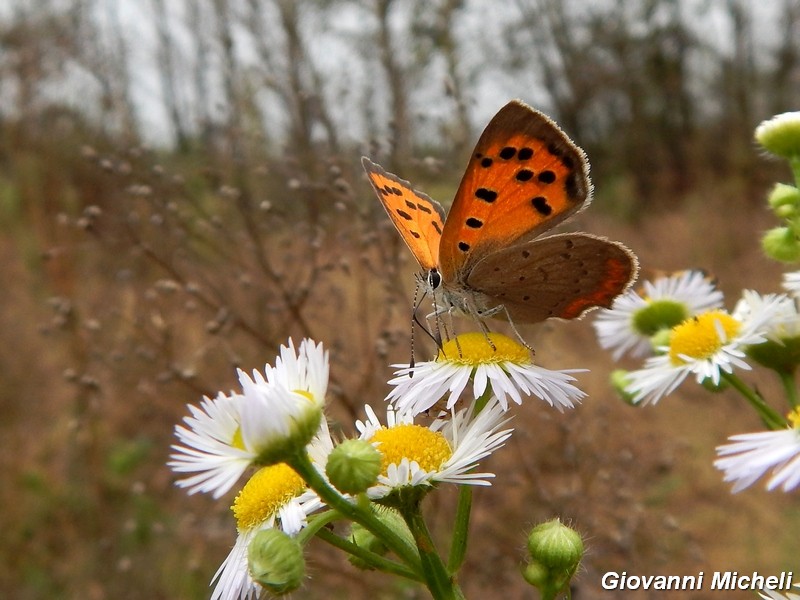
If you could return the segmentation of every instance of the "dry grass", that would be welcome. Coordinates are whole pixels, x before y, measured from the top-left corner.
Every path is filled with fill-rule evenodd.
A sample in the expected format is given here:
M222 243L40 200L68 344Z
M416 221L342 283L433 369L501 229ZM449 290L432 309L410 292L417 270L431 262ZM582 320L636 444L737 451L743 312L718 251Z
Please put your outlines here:
M7 282L0 317L5 342L0 349L3 468L0 596L18 598L202 598L208 595L207 583L232 542L235 531L226 504L177 491L165 465L174 425L199 394L235 386L233 364L255 369L273 358L279 340L305 332L296 319L282 327L285 305L253 307L254 287L269 296L270 282L250 280L233 287L246 271L231 275L217 257L201 266L191 264L201 252L175 259L207 289L227 290L230 308L262 325L263 340L229 324L210 334L211 307L188 308L186 290L159 293L152 283L164 276L132 254L109 255L77 233L57 230L42 216L0 239L0 251ZM518 575L526 528L557 515L583 531L589 550L573 598L651 598L647 593L602 593L598 579L607 569L642 574L692 574L722 569L772 574L789 569L800 552L799 515L792 496L752 489L733 497L711 464L714 446L731 434L758 428L756 419L731 392L712 396L688 385L656 407L636 409L620 403L605 382L612 362L597 346L589 321L548 324L525 330L541 364L553 368L590 367L579 381L590 396L580 408L562 415L533 399L514 411L515 437L487 465L499 475L493 488L477 491L470 554L461 579L468 597L530 598L531 594ZM284 265L280 277L299 277L311 250L303 241L315 237L314 259L327 263L312 279L302 315L314 336L331 348L335 386L329 413L347 434L361 403L381 404L391 363L408 360L409 303L413 270L380 213L361 202L370 192L359 186L350 202L314 229L292 226L292 215L283 216L283 234L269 237L271 265ZM603 199L579 220L579 227L624 241L640 255L645 277L655 270L701 267L718 276L731 305L742 287L776 291L781 269L760 257L757 234L772 223L762 206L739 195L701 190L672 209L643 210L636 224L603 215ZM319 543L309 553L311 580L294 598L424 598L422 591L352 568ZM446 532L454 498L451 489L432 496L428 506L436 531ZM64 253L43 263L38 252L58 246ZM118 281L118 267L127 261L134 270L127 281ZM52 295L73 297L74 304L47 305ZM757 383L767 393L776 391L768 378ZM726 598L752 598L743 591ZM166 347L172 363L161 360ZM234 218L224 228L240 226ZM690 597L713 597L708 591Z

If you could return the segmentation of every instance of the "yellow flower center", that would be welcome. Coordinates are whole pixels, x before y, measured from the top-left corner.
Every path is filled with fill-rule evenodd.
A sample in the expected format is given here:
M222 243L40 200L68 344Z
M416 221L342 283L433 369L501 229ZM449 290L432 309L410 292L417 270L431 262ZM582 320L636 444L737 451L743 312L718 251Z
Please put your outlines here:
M517 364L531 364L531 353L527 348L503 334L493 333L473 332L457 336L444 343L437 357L437 361L446 360L450 362L467 366L477 366L481 364L510 362Z
M419 425L411 424L403 424L388 428L380 428L369 441L374 443L379 441L378 450L382 453L381 474L386 475L390 464L401 464L403 458L417 462L421 468L428 472L438 471L441 467L452 455L452 451L445 437L440 433Z
M231 508L236 519L238 530L243 531L259 525L276 514L279 509L288 502L302 493L306 488L305 482L294 470L284 463L279 463L262 468L255 473L238 494Z
M797 407L790 412L787 416L787 419L790 425L794 429L800 429L800 407Z
M669 355L673 365L680 365L686 363L682 356L686 356L697 359L707 359L714 355L721 347L738 334L741 327L741 323L728 314L720 310L713 310L687 320L673 328L670 343Z

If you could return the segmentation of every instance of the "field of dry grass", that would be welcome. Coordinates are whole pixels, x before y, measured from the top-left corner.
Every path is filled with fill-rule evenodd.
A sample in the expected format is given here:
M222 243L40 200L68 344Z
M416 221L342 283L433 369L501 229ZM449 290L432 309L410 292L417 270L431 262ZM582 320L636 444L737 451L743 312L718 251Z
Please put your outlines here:
M220 208L215 230L188 230L177 217L169 231L184 230L182 236L122 227L111 197L97 217L76 211L63 224L46 206L20 204L16 216L8 211L0 248L5 284L0 320L4 343L0 346L2 455L0 596L11 598L159 599L206 598L208 581L234 540L234 525L225 502L184 495L165 466L174 424L184 415L184 404L235 385L234 365L255 369L272 360L280 340L309 333L331 348L333 385L329 413L339 431L349 435L364 403L380 406L393 363L408 361L413 267L361 180L353 177L353 189L340 208L313 224L300 212L269 213L259 237L244 237L241 218ZM758 429L757 419L731 391L712 396L689 383L655 407L633 408L617 399L606 381L613 363L595 341L589 318L581 322L547 324L523 330L544 367L591 369L578 380L590 397L577 409L561 415L534 398L514 410L515 436L486 466L497 473L495 486L476 492L471 546L462 581L467 597L531 598L518 573L527 528L558 515L583 533L589 550L575 585L574 599L661 597L653 594L603 592L598 581L604 571L687 575L718 570L771 573L792 569L800 550L800 516L794 496L765 492L758 486L734 496L711 464L715 447L732 434ZM638 210L635 219L602 190L596 204L571 225L625 242L639 254L644 278L658 271L700 267L717 276L731 309L742 287L777 292L782 268L760 256L758 234L772 225L758 187L751 193L735 182L697 191L674 202ZM294 598L425 598L425 592L352 568L319 543L308 552L310 581ZM436 530L446 530L455 495L447 489L430 497L428 508ZM118 174L101 188L127 190L125 210L153 211L145 196L129 193L134 178ZM260 273L244 250L261 243L272 274ZM775 382L756 373L745 376L769 397ZM161 178L152 196L175 197ZM150 250L175 269L145 261ZM721 596L700 592L680 596L701 599ZM740 591L725 598L753 598Z

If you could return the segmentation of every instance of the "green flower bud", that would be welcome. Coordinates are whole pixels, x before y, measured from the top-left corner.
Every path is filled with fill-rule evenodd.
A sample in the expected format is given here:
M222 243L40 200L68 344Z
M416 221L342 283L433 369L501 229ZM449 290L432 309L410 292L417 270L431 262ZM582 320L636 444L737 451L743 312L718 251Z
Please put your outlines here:
M584 552L584 546L580 534L569 527L561 523L559 519L553 519L535 527L528 536L528 550L534 562L536 562L553 571L573 573L579 564Z
M584 547L580 534L563 524L557 518L536 526L530 533L528 539L528 548L530 555L530 560L523 570L523 576L529 584L538 588L543 598L555 598L557 594L567 589L570 581L578 567L584 552Z
M527 563L523 570L523 577L530 585L540 589L547 584L549 573L549 569L538 563Z
M765 234L762 240L762 247L766 255L771 258L778 261L790 263L800 260L800 243L792 230L787 227L778 227L770 230Z
M277 596L286 594L298 589L302 583L305 576L305 564L301 547L298 541L278 529L271 528L259 531L248 546L248 564L250 573L254 581L263 587L270 593Z
M768 204L779 217L787 218L797 213L797 209L800 204L800 190L793 186L781 183L776 183L768 196Z
M357 523L353 523L351 528L350 541L359 547L367 550L378 555L383 556L388 550L384 543L367 529ZM363 559L357 556L349 555L348 558L349 562L359 569L366 570L371 570L375 568Z
M781 219L786 220L794 219L797 215L797 207L794 205L787 205L789 204L779 206L773 209L775 216Z
M612 387L624 402L633 406L637 405L633 401L634 395L627 391L627 385L629 384L628 371L623 369L614 369L610 376L610 382Z
M772 154L789 159L800 157L800 112L787 112L773 117L761 123L755 130L755 140Z
M413 537L407 525L402 517L396 510L378 505L372 505L374 514L396 534L405 539L410 547L415 547ZM388 549L382 541L358 523L353 523L351 530L350 540L358 546L381 556L387 553ZM352 555L347 558L354 566L365 570L373 568L369 563L358 557Z
M333 485L342 492L350 494L362 493L375 484L381 468L381 453L371 444L363 440L351 439L341 443L331 452L326 465L326 474Z

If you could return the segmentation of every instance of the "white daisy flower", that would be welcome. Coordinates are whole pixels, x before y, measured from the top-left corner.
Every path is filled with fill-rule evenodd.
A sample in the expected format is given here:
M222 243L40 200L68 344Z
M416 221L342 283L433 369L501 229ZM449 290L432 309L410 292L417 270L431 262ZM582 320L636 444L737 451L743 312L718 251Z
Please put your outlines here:
M377 484L367 491L368 496L375 499L386 497L395 489L411 486L431 487L435 482L475 485L490 485L488 479L493 478L494 473L472 472L480 461L502 446L512 433L512 429L499 429L509 421L505 416L505 410L494 397L478 414L474 414L474 401L468 407L453 413L451 418L435 421L428 427L414 423L414 419L410 412L397 412L390 406L387 410L386 426L382 424L370 406L365 407L367 420L356 422L359 438L373 443L382 455L382 468Z
M296 352L291 339L288 346L282 346L274 367L266 365L264 375L254 371L252 378L239 370L242 393L229 396L220 395L213 401L206 397L199 408L190 406L191 417L183 418L187 427L176 425L175 432L182 445L173 445L174 452L168 465L177 473L196 473L190 477L178 481L177 485L190 488L188 493L207 492L219 497L228 491L250 465L262 466L282 461L289 453L301 450L310 442L324 420L322 412L328 379L328 357L321 344L316 345L310 340L304 340Z
M554 371L534 365L530 350L508 337L497 333L466 333L447 341L435 360L418 363L412 367L407 365L392 365L400 368L389 382L393 387L386 399L400 411L415 415L430 410L447 394L446 408L451 410L469 385L472 398L477 399L489 390L497 397L504 410L508 409L508 398L521 405L523 396L536 395L561 411L565 408L571 408L586 395L572 383L575 379L571 374L585 369Z
M800 336L800 317L795 300L787 296L771 294L763 295L751 290L744 290L741 298L734 309L733 315L739 320L743 320L754 314L758 314L768 310L774 310L773 316L765 324L764 333L769 340L779 341ZM775 303L774 309L768 308Z
M725 473L724 481L734 483L733 492L735 493L747 488L764 475L771 471L766 487L770 492L780 486L786 493L800 486L800 410L796 409L789 415L790 427L780 430L741 434L729 437L730 443L717 447L718 458L713 464Z
M768 296L758 312L754 311L739 319L723 310L715 309L690 318L671 329L669 346L660 349L663 354L648 358L643 369L631 371L627 375L626 392L632 395L633 402L646 404L656 402L676 389L689 374L694 374L698 383L707 379L715 385L720 383L722 373L732 373L734 368L751 369L745 360L744 348L764 342L767 338L765 332L768 325L780 309L780 297Z
M763 296L753 291L745 291L734 312L734 316L740 319L746 318L749 314L757 314L765 310L764 306L772 302L778 302L774 317L765 324L764 333L767 339L765 342L746 348L747 356L762 365L784 374L792 374L800 362L800 320L795 299L782 295L778 296L772 295Z
M698 270L687 270L652 281L644 281L639 289L631 289L616 298L610 309L601 309L593 322L601 347L612 351L613 360L618 360L626 353L637 358L652 354L651 337L663 329L668 329L698 313L722 306L723 295L709 278Z
M315 493L307 489L302 478L283 462L259 469L238 494L232 507L237 523L238 536L232 549L211 580L216 583L210 600L253 600L259 597L264 589L252 579L248 564L248 547L257 533L262 530L278 526L287 534L294 535L306 525L308 515L322 507L322 503Z
M189 488L188 493L193 494L197 492L212 493L215 498L219 498L233 486L252 462L252 454L245 449L241 443L240 426L240 406L243 399L241 395L224 396L221 392L214 401L205 396L199 408L192 405L187 405L193 416L183 418L187 427L176 425L175 432L182 445L171 446L176 452L171 455L172 460L167 464L177 473L197 473L176 482L179 487Z

